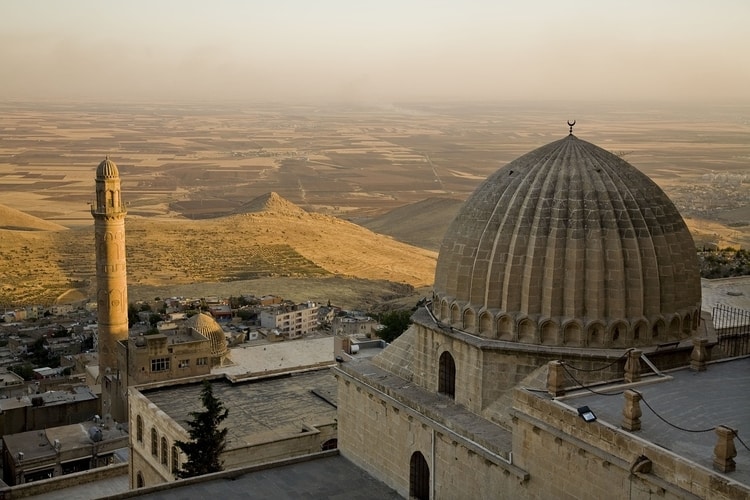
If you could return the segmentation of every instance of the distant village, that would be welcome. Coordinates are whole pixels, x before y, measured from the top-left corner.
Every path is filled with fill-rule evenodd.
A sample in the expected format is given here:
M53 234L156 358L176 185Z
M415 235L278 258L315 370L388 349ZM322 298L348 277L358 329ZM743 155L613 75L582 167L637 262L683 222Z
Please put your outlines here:
M217 297L193 298L180 297L156 298L152 302L138 301L129 305L129 324L131 336L174 335L191 316L201 313L208 314L222 327L228 346L233 347L256 341L276 342L295 339L337 335L341 337L354 336L356 340L377 339L377 332L382 327L377 320L363 312L344 310L331 304L319 305L310 301L297 303L272 295L244 295L236 297L223 298ZM5 310L0 318L0 370L5 382L0 389L0 398L14 396L18 390L27 391L25 382L33 382L34 387L54 385L74 379L83 381L87 365L97 365L98 334L95 302L54 305L50 307L34 306Z
M3 446L3 482L8 485L18 485L120 463L126 468L129 460L128 421L118 422L102 407L101 394L104 377L99 371L97 309L95 301L49 307L33 306L4 311L0 323L0 428ZM273 295L197 298L173 297L129 304L128 313L130 332L128 339L119 343L118 361L130 385L155 383L215 375L235 381L293 371L316 369L382 349L387 344L377 337L381 326L376 319L362 312L344 310L331 304L319 305L309 301L297 303ZM97 435L78 444L73 436L81 425ZM38 458L39 446L50 450ZM91 442L101 443L95 450Z

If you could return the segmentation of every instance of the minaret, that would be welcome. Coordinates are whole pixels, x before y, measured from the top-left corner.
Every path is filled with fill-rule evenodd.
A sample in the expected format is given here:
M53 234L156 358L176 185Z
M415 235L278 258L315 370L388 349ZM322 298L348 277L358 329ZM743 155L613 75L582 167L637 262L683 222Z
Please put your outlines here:
M124 225L126 213L121 196L121 189L119 173L116 164L107 158L98 165L96 172L96 200L91 209L95 224L96 262L99 350L99 365L103 394L108 383L103 380L110 374L116 377L117 364L115 343L128 338L128 309L125 240L125 230ZM105 415L108 409L103 407L102 411Z

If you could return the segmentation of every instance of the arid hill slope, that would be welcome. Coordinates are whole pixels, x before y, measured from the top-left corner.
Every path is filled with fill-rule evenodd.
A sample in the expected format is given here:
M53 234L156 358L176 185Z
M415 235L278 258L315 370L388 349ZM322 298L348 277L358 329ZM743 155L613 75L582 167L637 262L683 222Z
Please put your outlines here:
M55 231L67 229L63 226L28 214L4 205L0 205L0 230L40 231Z
M437 253L407 245L348 222L329 216L309 213L271 192L243 206L246 212L211 220L170 220L129 217L126 222L126 239L128 259L128 277L130 296L136 296L138 287L159 287L210 282L226 282L272 276L303 278L345 277L422 287L432 284ZM95 263L93 227L61 231L32 232L7 230L0 231L0 304L49 303L71 288L94 289Z
M438 251L442 242L445 231L463 203L462 199L439 197L432 197L419 202L403 206L369 220L361 222L361 225L377 233L388 235L399 241L422 248Z

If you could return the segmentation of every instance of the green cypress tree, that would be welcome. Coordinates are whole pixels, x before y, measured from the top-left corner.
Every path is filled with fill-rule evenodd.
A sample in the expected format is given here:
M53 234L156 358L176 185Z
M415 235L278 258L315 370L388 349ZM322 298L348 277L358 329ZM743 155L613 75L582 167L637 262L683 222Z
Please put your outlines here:
M223 403L213 395L212 384L204 379L201 395L202 402L205 410L190 413L192 420L188 422L190 428L188 432L191 439L189 442L178 441L174 444L186 454L188 459L178 473L178 477L185 478L216 472L223 470L223 463L220 458L226 444L226 437L228 430L219 426L227 418L228 412Z

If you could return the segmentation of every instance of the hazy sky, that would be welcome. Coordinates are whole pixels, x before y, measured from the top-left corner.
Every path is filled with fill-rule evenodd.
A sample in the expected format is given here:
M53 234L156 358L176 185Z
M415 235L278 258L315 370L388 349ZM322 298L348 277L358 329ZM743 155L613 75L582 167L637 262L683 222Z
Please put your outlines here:
M678 100L747 103L750 99L750 0L642 0L616 1L588 0L443 1L429 0L213 0L199 1L177 0L1 0L0 5L0 99L14 98L175 99L248 99L256 101L320 101L383 102L418 100Z

